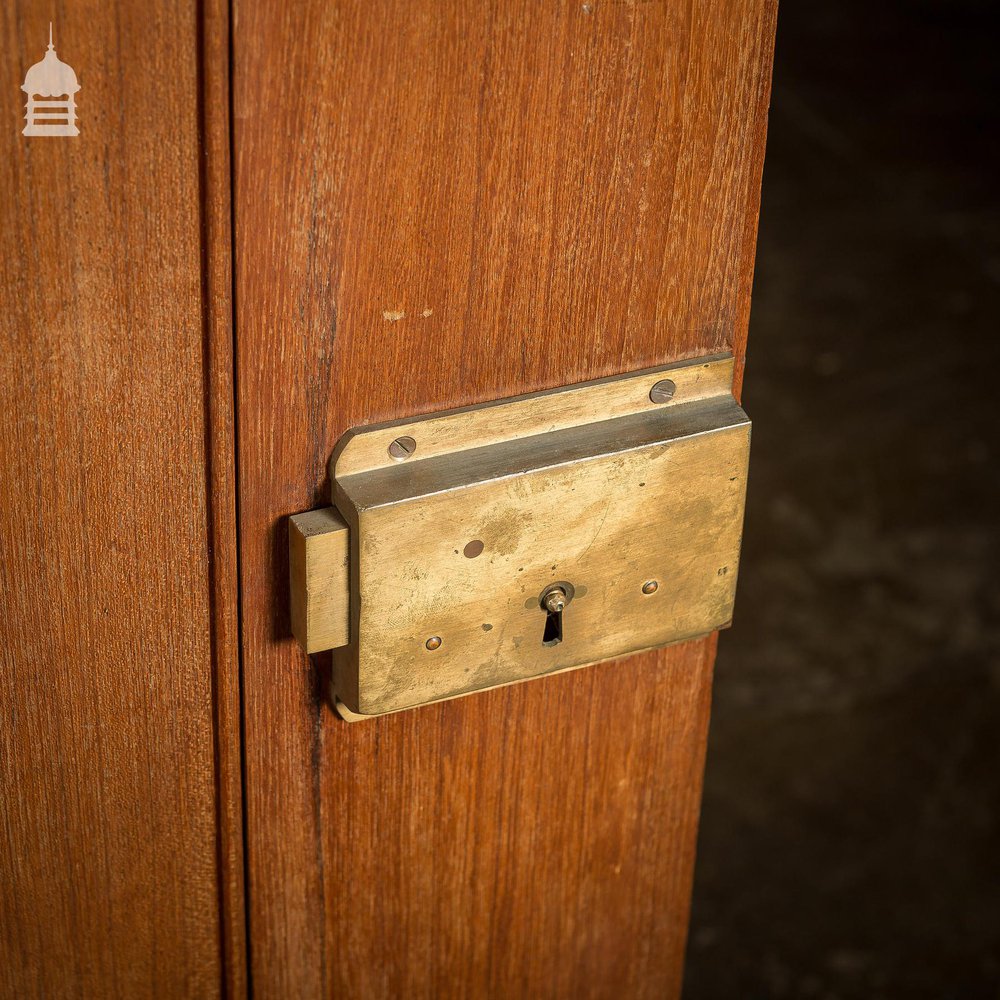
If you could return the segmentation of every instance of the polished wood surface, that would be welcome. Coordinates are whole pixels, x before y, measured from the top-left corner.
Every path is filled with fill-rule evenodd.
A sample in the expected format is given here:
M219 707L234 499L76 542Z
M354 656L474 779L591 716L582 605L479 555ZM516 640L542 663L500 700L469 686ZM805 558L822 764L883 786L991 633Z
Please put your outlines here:
M200 0L198 38L201 225L202 229L202 304L204 328L203 376L205 397L206 468L209 518L207 524L212 618L211 627L215 737L220 940L224 995L234 1000L247 995L248 983L243 827L242 720L239 650L239 621L234 342L232 283L232 192L230 98L231 33L229 0Z
M226 5L210 0L200 11L223 34L201 45L195 6L168 0L57 5L55 48L80 78L78 138L25 138L11 116L0 139L0 295L0 466L3 470L0 527L0 788L0 997L209 997L227 991L238 996L244 979L235 614L235 535L228 298L228 171L219 157L228 135L217 108L199 115L199 88L215 92L227 62ZM50 8L16 0L0 11L0 50L12 117L25 70L44 55ZM214 165L200 170L200 135Z
M493 399L718 351L744 354L775 10L772 0L672 3L309 0L293 6L234 0L235 247L248 885L253 990L256 996L672 997L680 985L714 650L713 639L356 725L339 722L325 698L326 658L306 658L291 637L287 606L287 516L327 500L326 463L339 436L353 425Z

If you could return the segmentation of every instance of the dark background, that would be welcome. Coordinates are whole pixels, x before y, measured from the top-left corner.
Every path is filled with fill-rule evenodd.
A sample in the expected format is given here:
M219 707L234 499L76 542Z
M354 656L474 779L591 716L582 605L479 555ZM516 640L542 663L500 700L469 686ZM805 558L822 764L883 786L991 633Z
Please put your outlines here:
M685 997L987 997L1000 998L1000 641L998 408L1000 348L1000 239L998 130L1000 34L988 20L989 4L787 0L781 5L744 403L754 422L750 488L735 626L720 642L686 979Z

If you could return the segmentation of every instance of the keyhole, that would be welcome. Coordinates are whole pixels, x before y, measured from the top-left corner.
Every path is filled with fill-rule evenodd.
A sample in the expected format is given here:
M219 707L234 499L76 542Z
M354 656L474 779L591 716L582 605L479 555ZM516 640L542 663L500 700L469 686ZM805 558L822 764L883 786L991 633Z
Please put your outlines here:
M545 590L540 599L541 608L547 613L543 632L542 643L545 647L555 646L563 640L563 613L572 596L568 589L562 585L553 585Z
M547 611L542 642L543 646L553 646L559 644L562 640L563 634L562 611Z

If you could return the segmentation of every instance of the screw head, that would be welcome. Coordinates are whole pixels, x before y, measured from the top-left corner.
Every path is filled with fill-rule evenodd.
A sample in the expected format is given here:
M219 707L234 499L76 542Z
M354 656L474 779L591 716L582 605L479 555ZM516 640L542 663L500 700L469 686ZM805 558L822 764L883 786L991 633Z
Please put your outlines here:
M410 457L414 452L416 448L416 442L411 436L401 436L393 441L388 448L388 453L395 461L402 461Z
M650 580L643 584L641 589L643 594L650 595L656 592L658 588L658 582L654 580Z
M432 636L426 640L425 646L428 650L433 651L441 647L442 643L441 637L437 636Z
M665 403L672 399L676 391L676 385L672 380L667 379L656 382L650 391L649 396L650 400L655 403Z

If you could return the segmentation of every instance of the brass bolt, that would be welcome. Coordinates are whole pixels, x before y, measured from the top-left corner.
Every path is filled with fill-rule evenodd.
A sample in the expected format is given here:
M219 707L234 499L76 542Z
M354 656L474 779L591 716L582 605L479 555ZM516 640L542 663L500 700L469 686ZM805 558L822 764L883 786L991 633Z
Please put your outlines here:
M658 588L658 583L654 580L650 580L643 584L642 588L642 593L646 595L650 595L656 592Z
M438 636L433 636L428 638L425 644L426 648L431 651L438 649L442 644L442 639Z

